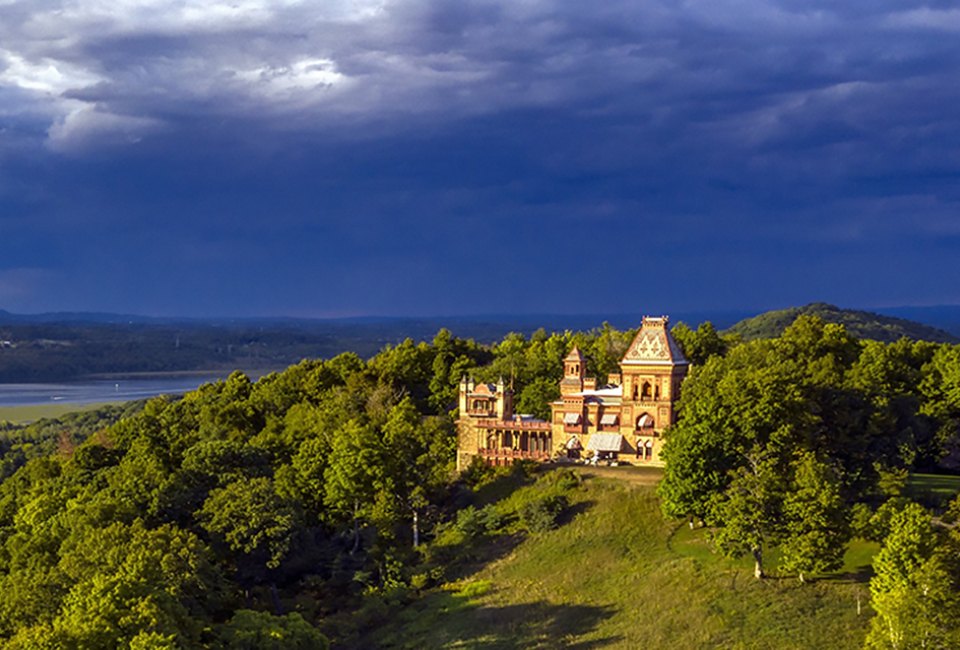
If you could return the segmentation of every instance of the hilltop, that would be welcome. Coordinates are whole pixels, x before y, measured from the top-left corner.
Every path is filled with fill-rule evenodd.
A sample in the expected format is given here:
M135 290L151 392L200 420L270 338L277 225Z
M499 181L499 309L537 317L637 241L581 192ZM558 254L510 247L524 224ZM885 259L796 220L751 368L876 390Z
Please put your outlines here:
M862 646L870 616L866 579L869 573L869 559L876 545L855 542L842 572L802 586L795 578L753 580L747 563L728 560L711 552L705 529L690 530L684 523L663 519L649 471L618 467L621 481L609 478L613 470L577 469L583 483L566 493L571 505L559 528L538 533L480 539L470 555L476 560L455 579L425 593L421 597L370 617L357 637L340 638L344 645L375 648L434 649L457 647L484 648L700 648L709 647L838 649ZM506 510L505 506L536 499L545 478L489 503L488 508ZM857 616L857 599L862 600L863 615Z
M960 339L944 330L913 321L866 311L844 309L825 303L812 303L805 306L769 311L741 321L727 329L725 333L738 335L745 340L777 337L801 315L816 316L829 323L843 324L854 337L885 342L892 342L904 337L915 340L922 340L940 343L960 343Z

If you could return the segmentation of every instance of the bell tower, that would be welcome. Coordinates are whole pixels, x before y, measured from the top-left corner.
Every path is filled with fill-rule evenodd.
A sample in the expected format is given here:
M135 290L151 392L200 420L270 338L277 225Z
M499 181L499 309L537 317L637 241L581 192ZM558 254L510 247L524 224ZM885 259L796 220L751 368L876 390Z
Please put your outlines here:
M679 397L681 385L690 365L668 330L669 319L665 316L657 317L644 317L640 330L621 361L622 385L621 434L636 445L638 458L658 462L662 430L674 423L676 418L676 403Z
M579 393L584 390L584 382L586 378L586 360L584 356L575 345L568 355L564 358L564 375L560 385L561 394Z

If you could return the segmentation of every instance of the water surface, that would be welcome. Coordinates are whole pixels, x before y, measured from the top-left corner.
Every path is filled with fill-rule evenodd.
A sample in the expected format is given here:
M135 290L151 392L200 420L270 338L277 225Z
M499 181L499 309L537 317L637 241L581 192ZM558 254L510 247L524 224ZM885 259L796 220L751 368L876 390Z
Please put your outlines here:
M178 395L194 390L201 384L225 378L229 373L225 372L220 374L165 375L158 377L139 377L82 380L60 383L36 383L0 384L0 406L19 406L58 403L75 404L85 404L105 402L121 402L143 399L163 394Z

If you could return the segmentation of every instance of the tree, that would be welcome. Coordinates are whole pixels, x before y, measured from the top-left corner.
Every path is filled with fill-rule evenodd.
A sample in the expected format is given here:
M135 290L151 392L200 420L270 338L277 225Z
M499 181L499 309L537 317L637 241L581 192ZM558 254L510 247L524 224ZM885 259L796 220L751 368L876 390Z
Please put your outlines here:
M413 547L419 546L420 532L420 518L423 510L429 503L431 494L446 484L452 472L453 445L455 438L450 426L445 426L439 418L423 418L410 399L405 399L392 409L383 428L383 441L385 449L384 470L378 486L389 493L386 497L393 500L411 519Z
M541 419L549 421L551 414L550 403L560 397L558 381L552 378L538 377L526 385L520 393L515 409L520 413L529 414Z
M749 553L754 561L754 576L759 579L765 576L763 561L765 546L776 540L779 529L779 515L783 489L782 478L769 460L756 459L732 473L732 479L728 488L718 496L712 510L711 520L717 522L719 526L714 533L714 542L718 549L732 557L740 557Z
M797 573L802 583L805 573L833 571L841 567L849 529L846 519L846 507L840 492L840 482L836 470L820 460L811 452L801 452L793 468L793 481L783 500L784 531L781 546L781 568Z
M197 645L207 610L218 606L219 574L211 564L206 547L195 535L168 525L148 530L140 520L131 525L116 524L101 530L90 531L84 540L76 540L67 548L62 563L65 569L76 581L64 601L61 613L53 622L53 629L63 647L127 648L135 646L134 639L143 647L170 647L159 643L175 639L182 645Z
M711 322L705 321L698 326L696 330L693 330L683 322L677 323L671 330L672 335L679 345L688 361L697 366L704 364L711 356L723 356L727 350L727 342L719 335Z
M937 426L936 439L938 459L942 465L951 469L960 468L960 345L942 345L933 355L931 359L923 368L923 378L920 385L923 401L921 412L934 418Z
M324 501L332 513L351 520L353 528L353 553L360 547L360 520L371 512L375 491L375 485L382 467L383 450L380 441L369 426L352 419L333 436L329 462L325 470L326 490Z
M867 647L898 650L908 648L956 648L960 642L960 601L955 550L949 554L938 538L929 513L918 504L909 503L891 517L889 533L873 562L875 574L870 583L873 608L876 612L867 640Z
M292 613L285 616L274 616L268 613L243 609L237 611L231 619L219 629L219 647L225 650L326 650L330 647L328 640L297 613Z
M272 570L278 567L290 549L293 537L299 522L298 513L291 503L281 497L276 491L272 480L266 476L247 480L239 480L211 492L199 514L203 527L229 549L250 562L237 565L249 575L259 575L262 565Z

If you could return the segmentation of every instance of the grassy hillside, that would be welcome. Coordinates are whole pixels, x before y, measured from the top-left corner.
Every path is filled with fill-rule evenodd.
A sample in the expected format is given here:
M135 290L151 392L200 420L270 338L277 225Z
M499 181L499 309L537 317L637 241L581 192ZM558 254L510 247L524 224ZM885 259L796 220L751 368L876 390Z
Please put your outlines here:
M942 330L909 320L862 311L843 309L824 303L813 303L805 306L767 312L739 322L728 329L726 333L738 334L745 340L778 337L799 315L816 315L826 322L843 324L850 333L859 338L871 339L886 342L892 342L904 337L916 340L923 340L944 343L959 343L960 339Z
M633 482L603 478L594 470L579 470L585 482L569 494L572 515L556 530L487 542L488 558L464 570L463 574L405 606L383 613L360 638L344 639L341 647L418 648L804 648L861 648L870 616L866 578L873 545L860 544L850 551L844 573L803 585L788 577L754 580L748 564L729 561L711 554L703 530L690 531L686 526L663 520L651 480L639 474ZM856 613L858 596L864 604L861 616Z

